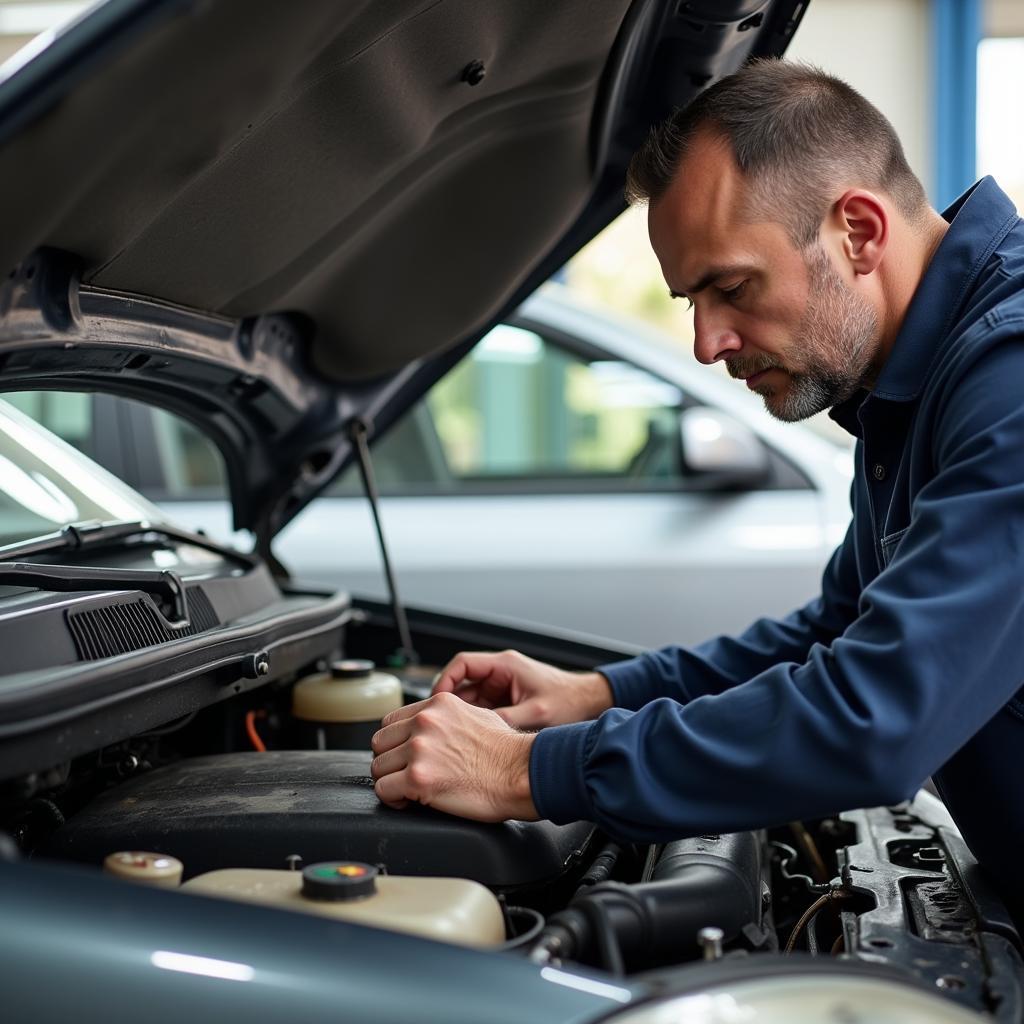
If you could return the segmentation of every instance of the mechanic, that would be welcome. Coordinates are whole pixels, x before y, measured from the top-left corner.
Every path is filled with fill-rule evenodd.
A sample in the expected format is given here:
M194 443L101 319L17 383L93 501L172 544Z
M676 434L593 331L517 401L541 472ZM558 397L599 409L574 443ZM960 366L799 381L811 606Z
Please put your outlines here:
M668 647L585 674L567 673L512 652L459 654L444 670L430 698L390 714L373 740L376 792L392 807L413 800L475 819L589 819L620 838L649 841L749 829L904 800L931 776L975 856L988 869L1019 922L1023 916L1024 787L1020 785L1024 731L1024 229L1013 204L991 178L982 179L941 216L930 207L888 120L848 85L804 65L766 60L723 80L653 131L631 163L626 196L648 204L650 239L671 292L694 305L695 356L706 364L722 360L782 420L799 420L823 410L857 438L852 525L824 571L821 595L783 620L761 619L736 638L716 638L695 648Z

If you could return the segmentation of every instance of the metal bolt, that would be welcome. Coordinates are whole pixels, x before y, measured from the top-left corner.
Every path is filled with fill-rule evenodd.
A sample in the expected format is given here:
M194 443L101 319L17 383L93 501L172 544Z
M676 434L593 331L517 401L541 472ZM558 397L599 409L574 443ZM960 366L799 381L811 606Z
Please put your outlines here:
M719 927L705 927L700 930L697 937L698 943L702 950L704 959L710 961L720 959L723 954L722 944L724 937L724 932Z
M268 675L270 671L270 660L267 651L260 651L245 658L242 665L242 674L247 678L251 679Z
M301 855L295 854L286 856L285 860L289 871L298 871L303 859Z

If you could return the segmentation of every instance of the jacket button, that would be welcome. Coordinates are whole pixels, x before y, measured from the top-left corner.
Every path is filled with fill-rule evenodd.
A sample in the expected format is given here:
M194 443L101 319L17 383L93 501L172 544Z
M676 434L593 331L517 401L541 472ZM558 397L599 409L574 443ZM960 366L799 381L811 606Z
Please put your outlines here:
M883 481L886 474L885 468L881 463L876 463L873 468L873 472L874 478L878 481Z

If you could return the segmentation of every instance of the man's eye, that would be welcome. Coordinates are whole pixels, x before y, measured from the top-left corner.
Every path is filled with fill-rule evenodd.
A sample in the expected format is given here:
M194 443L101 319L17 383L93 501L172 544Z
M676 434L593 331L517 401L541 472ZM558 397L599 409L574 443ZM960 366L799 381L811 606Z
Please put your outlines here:
M747 282L743 281L730 288L720 288L719 290L722 296L730 302L738 300L742 295L745 290Z

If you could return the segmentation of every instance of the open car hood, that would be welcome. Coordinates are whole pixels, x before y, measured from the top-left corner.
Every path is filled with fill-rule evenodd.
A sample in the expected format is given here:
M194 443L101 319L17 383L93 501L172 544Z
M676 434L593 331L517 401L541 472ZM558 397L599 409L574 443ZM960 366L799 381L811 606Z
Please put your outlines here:
M305 0L299 5L269 0L108 0L26 59L4 66L0 95L0 270L11 270L0 291L0 389L100 390L143 399L191 420L214 440L225 457L236 528L250 528L265 545L350 459L353 422L379 435L480 337L619 212L625 164L649 125L748 58L782 53L806 5L798 0L462 0Z

